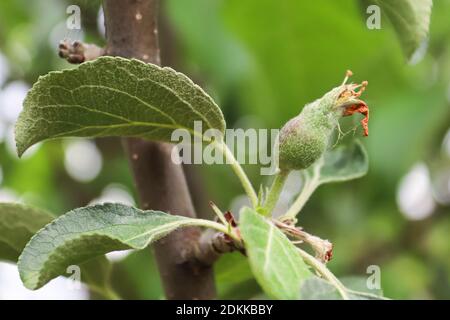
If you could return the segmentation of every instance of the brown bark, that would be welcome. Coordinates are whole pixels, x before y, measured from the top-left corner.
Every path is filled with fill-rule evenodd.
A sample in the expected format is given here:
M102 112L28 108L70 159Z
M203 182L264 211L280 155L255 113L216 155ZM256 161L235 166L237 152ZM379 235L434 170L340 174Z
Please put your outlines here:
M181 166L174 164L171 160L172 145L162 143L145 141L140 139L131 138L123 140L130 161L140 199L141 207L145 209L154 209L194 218L195 214L184 174ZM154 247L157 261L167 299L211 299L215 297L215 289L212 268L193 258L198 250L198 243L201 231L197 228L185 228L171 234L157 243ZM158 13L158 0L104 0L104 7L107 43L106 54L138 59L156 64L160 64L157 17Z

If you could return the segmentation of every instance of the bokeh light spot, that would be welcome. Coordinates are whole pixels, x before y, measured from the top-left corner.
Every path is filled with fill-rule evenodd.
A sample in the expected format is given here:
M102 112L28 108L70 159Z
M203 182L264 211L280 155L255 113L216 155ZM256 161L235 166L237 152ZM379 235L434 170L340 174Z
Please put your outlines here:
M87 182L91 181L97 177L101 170L103 161L101 153L93 142L88 140L78 139L67 143L65 148L64 163L67 173L75 180L81 182Z

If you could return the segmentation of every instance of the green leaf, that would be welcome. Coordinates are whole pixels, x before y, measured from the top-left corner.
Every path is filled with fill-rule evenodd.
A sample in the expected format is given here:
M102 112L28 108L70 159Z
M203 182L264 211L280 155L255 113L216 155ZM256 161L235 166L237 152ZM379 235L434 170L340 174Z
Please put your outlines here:
M314 277L305 280L301 286L300 291L300 299L305 300L340 300L341 296L334 286L325 280L314 276Z
M214 265L214 271L218 296L219 299L249 299L262 292L261 289L256 282L250 267L248 259L241 252L232 252L234 253L223 254L220 258Z
M34 234L52 220L55 218L48 212L36 208L20 204L12 203L0 203L0 260L10 261L16 263L19 256L25 246Z
M55 216L41 209L26 205L15 203L0 203L0 260L4 260L16 263L21 253L32 236L55 218ZM81 281L85 282L92 289L102 292L108 287L109 277L109 273L111 266L108 260L103 256L91 260L81 265ZM66 270L62 273L67 276Z
M248 255L251 267L256 279L263 289L270 297L278 299L297 299L301 283L312 275L302 258L299 255L295 247L283 233L273 224L250 208L245 208L240 212L239 227L244 241L247 254Z
M341 277L340 280L346 287L354 291L356 291L362 293L366 293L374 295L383 296L383 291L380 287L380 289L369 289L367 285L367 279L366 277L358 276L348 276L344 277Z
M212 99L186 76L167 67L163 68L136 60L130 60L118 57L101 57L96 60L84 63L74 69L52 72L38 80L27 95L23 109L16 125L16 142L19 155L32 145L43 140L68 136L87 137L126 136L140 137L153 140L170 141L173 130L183 128L194 134L202 134L206 129L216 129L223 133L225 128L225 122L221 111ZM194 121L202 121L202 132L194 132Z
M180 227L197 225L211 227L223 226L211 221L176 216L157 211L145 211L119 204L102 204L73 210L61 216L49 224L35 235L26 246L19 259L18 265L21 278L25 286L30 289L38 289L52 279L64 273L68 265L75 265L104 254L108 252L129 249L142 249Z
M315 276L304 281L300 290L300 299L305 300L342 300L342 297L334 286L329 282L321 278ZM362 287L361 284L363 281L365 285L365 278L353 277L351 281L347 282L348 287L346 291L351 301L352 300L384 300L387 298L383 298L378 290L369 290L366 286ZM350 287L352 284L356 284L357 288L364 291L357 291Z
M432 8L432 0L375 0L374 3L379 5L383 13L385 13L393 25L400 40L405 55L410 59L421 45L425 42L429 31L430 19Z
M222 256L220 258L214 265L215 277L217 282L226 283L226 284L242 282L248 280L253 279L253 275L247 258L239 252L232 252L234 253L229 253Z
M366 174L368 170L368 156L363 146L358 140L354 140L350 145L341 145L335 148L329 150L309 168L303 171L304 185L299 195L289 210L280 219L294 219L317 188L321 185L326 183L341 182L358 178Z
M364 176L368 170L368 156L362 144L356 139L351 145L342 145L331 150L325 153L323 159L319 160L317 164L320 168L320 174L318 182L319 185L324 183L341 182L351 180Z

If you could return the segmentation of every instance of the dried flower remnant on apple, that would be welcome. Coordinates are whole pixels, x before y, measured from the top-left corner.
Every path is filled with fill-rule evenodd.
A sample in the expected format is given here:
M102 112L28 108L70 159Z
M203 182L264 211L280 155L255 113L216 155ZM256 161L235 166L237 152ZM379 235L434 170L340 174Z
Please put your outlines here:
M364 81L360 84L351 83L347 85L348 78L353 74L349 69L342 84L328 92L324 96L305 106L300 114L287 122L280 131L279 140L279 166L281 170L301 170L307 168L318 159L320 158L327 148L334 130L338 126L340 118L358 113L365 115L361 122L364 136L368 136L369 108L365 102L359 98L365 90L368 82Z

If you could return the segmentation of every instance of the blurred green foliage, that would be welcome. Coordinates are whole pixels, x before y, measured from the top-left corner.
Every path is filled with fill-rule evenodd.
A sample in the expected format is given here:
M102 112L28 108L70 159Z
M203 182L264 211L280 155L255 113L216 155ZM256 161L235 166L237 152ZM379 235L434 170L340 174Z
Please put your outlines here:
M354 71L354 81L368 80L369 86L364 95L371 109L370 136L363 141L368 150L370 162L369 175L353 182L325 186L318 190L301 214L299 223L307 230L335 243L334 258L328 265L337 275L365 275L368 265L380 265L384 294L391 298L420 298L441 299L450 297L450 221L448 204L439 201L431 216L418 221L409 220L400 212L396 200L400 180L416 163L426 163L434 182L450 170L449 154L443 151L442 142L450 124L450 45L449 0L434 1L427 54L417 65L407 64L394 31L387 19L382 17L381 30L369 30L365 24L365 9L358 0L283 1L261 0L167 0L162 7L162 57L164 64L171 65L195 79L216 99L223 110L229 127L279 128L288 120L299 113L303 105L319 97L342 81L346 69ZM56 56L57 39L65 38L81 38L101 45L105 42L96 26L100 1L17 0L0 2L0 52L8 61L9 75L2 87L15 80L24 81L30 85L48 71L72 67ZM45 142L34 154L19 161L4 137L0 147L0 164L3 174L0 189L13 191L21 200L60 213L88 203L99 196L109 183L120 183L134 195L131 177L118 140L111 138L95 141L104 159L100 174L90 183L78 182L69 176L64 165L64 141ZM117 280L116 285L125 297L142 298L162 298L162 290L151 254L146 251L132 254L116 264ZM249 273L245 260L236 254L223 257L216 267L220 297L233 298L249 298L258 296L260 290ZM241 193L239 183L226 166L200 167L202 176L201 197L204 201L213 200L224 209L229 208L233 199ZM65 29L66 7L70 4L79 4L82 11L83 34ZM267 180L255 166L246 166L256 184ZM356 119L346 121L343 128L349 130L358 123ZM362 135L359 128L355 135Z

